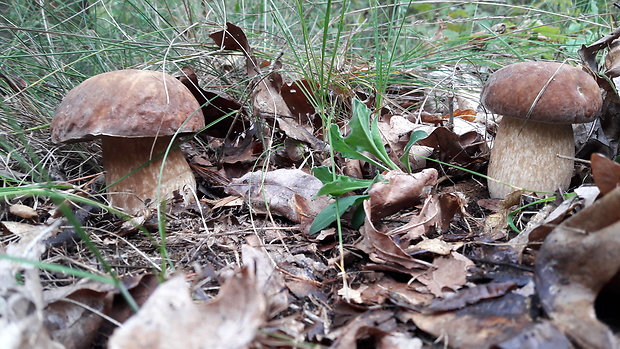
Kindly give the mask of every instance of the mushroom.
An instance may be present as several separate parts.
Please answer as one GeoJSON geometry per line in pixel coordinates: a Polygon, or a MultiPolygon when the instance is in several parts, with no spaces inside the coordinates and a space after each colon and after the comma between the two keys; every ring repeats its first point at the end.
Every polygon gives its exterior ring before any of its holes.
{"type": "Polygon", "coordinates": [[[196,184],[192,171],[178,146],[172,147],[166,157],[158,195],[158,180],[164,154],[174,135],[195,132],[204,127],[204,120],[198,103],[192,94],[180,81],[163,72],[135,70],[119,70],[96,75],[86,80],[68,92],[56,110],[52,123],[52,141],[56,143],[63,142],[80,142],[100,137],[109,203],[132,214],[161,200],[171,199],[177,191],[186,203],[192,201],[191,191],[195,190],[196,184]]]}
{"type": "Polygon", "coordinates": [[[593,121],[600,113],[602,106],[602,96],[596,81],[588,74],[580,69],[565,64],[552,62],[522,62],[507,66],[493,73],[483,88],[481,102],[488,110],[503,116],[492,148],[487,176],[498,181],[489,180],[488,185],[491,198],[503,198],[514,189],[501,182],[530,191],[543,192],[553,192],[559,189],[566,190],[569,186],[573,172],[575,149],[573,132],[571,124],[593,121]]]}

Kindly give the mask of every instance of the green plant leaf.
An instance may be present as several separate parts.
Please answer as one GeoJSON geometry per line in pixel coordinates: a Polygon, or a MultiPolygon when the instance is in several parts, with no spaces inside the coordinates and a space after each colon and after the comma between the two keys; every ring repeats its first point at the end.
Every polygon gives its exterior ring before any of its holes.
{"type": "Polygon", "coordinates": [[[349,135],[343,138],[336,125],[332,125],[330,129],[334,150],[349,158],[367,161],[385,170],[395,170],[399,168],[389,157],[383,143],[377,124],[378,122],[376,117],[371,123],[370,118],[371,112],[369,108],[355,97],[352,102],[353,107],[352,116],[349,123],[350,131],[349,135]],[[377,161],[371,159],[362,153],[367,152],[376,157],[377,161]]]}
{"type": "Polygon", "coordinates": [[[376,180],[359,179],[341,175],[335,175],[336,180],[329,168],[322,166],[313,169],[313,175],[321,180],[325,185],[317,192],[316,196],[327,195],[338,196],[355,190],[369,188],[376,180]]]}
{"type": "Polygon", "coordinates": [[[332,124],[330,128],[330,133],[332,142],[332,146],[336,152],[339,152],[343,156],[347,158],[359,160],[368,162],[376,166],[387,170],[387,168],[378,162],[368,157],[349,146],[345,140],[340,133],[338,126],[336,124],[332,124]]]}
{"type": "Polygon", "coordinates": [[[411,173],[411,168],[409,160],[409,152],[412,146],[420,140],[421,140],[427,137],[428,135],[425,131],[419,130],[413,132],[412,133],[408,142],[404,149],[404,153],[403,154],[400,158],[400,160],[406,168],[407,172],[411,173]]]}
{"type": "Polygon", "coordinates": [[[327,183],[317,192],[316,196],[325,195],[339,196],[344,194],[355,190],[367,188],[375,182],[373,180],[369,180],[352,178],[347,176],[338,176],[339,178],[335,181],[327,183]]]}
{"type": "Polygon", "coordinates": [[[318,166],[313,168],[312,169],[312,174],[324,184],[331,182],[335,179],[332,172],[329,167],[325,166],[318,166]]]}
{"type": "Polygon", "coordinates": [[[311,235],[317,233],[323,229],[327,228],[330,225],[348,209],[353,206],[359,204],[370,197],[367,195],[352,195],[338,198],[332,203],[325,207],[315,218],[310,228],[309,232],[311,235]],[[338,212],[336,209],[338,206],[338,212]]]}

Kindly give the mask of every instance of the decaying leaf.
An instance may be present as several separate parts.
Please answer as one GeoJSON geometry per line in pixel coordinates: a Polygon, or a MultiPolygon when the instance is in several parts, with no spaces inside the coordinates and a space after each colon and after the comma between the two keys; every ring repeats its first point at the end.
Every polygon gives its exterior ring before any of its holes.
{"type": "Polygon", "coordinates": [[[605,69],[605,75],[612,79],[620,76],[620,41],[614,40],[609,46],[609,50],[606,56],[604,61],[605,69]]]}
{"type": "Polygon", "coordinates": [[[56,341],[63,344],[66,349],[82,349],[90,348],[104,321],[100,314],[108,314],[112,304],[114,287],[107,284],[97,284],[93,283],[88,285],[74,285],[50,290],[45,292],[44,296],[46,305],[44,315],[44,322],[52,338],[56,341]]]}
{"type": "Polygon", "coordinates": [[[245,34],[241,28],[231,23],[227,22],[226,25],[226,29],[210,34],[209,36],[221,49],[228,50],[233,50],[242,51],[244,54],[249,55],[251,54],[251,49],[248,42],[247,38],[245,34]]]}
{"type": "Polygon", "coordinates": [[[259,246],[242,245],[242,258],[244,265],[250,265],[252,270],[255,270],[257,287],[260,292],[264,293],[267,305],[268,314],[271,318],[287,308],[288,304],[288,294],[286,291],[284,279],[281,273],[277,271],[273,262],[259,246]]]}
{"type": "Polygon", "coordinates": [[[32,219],[37,217],[38,213],[34,209],[29,206],[21,204],[14,204],[9,207],[9,212],[14,215],[24,219],[32,219]]]}
{"type": "Polygon", "coordinates": [[[413,258],[394,242],[391,236],[377,230],[370,219],[370,203],[367,199],[363,204],[366,215],[366,219],[362,231],[365,241],[369,245],[368,252],[371,260],[378,263],[382,263],[395,264],[403,267],[418,274],[419,269],[424,269],[429,266],[429,263],[413,258]]]}
{"type": "Polygon", "coordinates": [[[115,331],[109,342],[110,349],[176,348],[244,348],[255,338],[257,330],[266,320],[267,312],[265,295],[257,289],[256,277],[247,266],[225,282],[216,298],[212,302],[200,304],[194,303],[190,297],[188,286],[182,276],[178,276],[160,285],[136,315],[131,318],[120,328],[115,331]]]}
{"type": "Polygon", "coordinates": [[[451,252],[450,256],[441,256],[434,259],[433,264],[435,268],[430,269],[417,280],[425,284],[436,297],[440,297],[444,296],[444,291],[454,292],[461,287],[467,282],[467,277],[468,269],[474,265],[472,261],[457,252],[451,252]]]}
{"type": "Polygon", "coordinates": [[[474,304],[485,299],[500,297],[516,287],[515,282],[504,282],[500,283],[493,283],[480,285],[470,288],[466,288],[461,290],[455,294],[443,299],[435,299],[431,305],[421,310],[427,313],[435,313],[461,309],[470,304],[474,304]]]}
{"type": "Polygon", "coordinates": [[[488,299],[466,307],[461,310],[434,314],[427,314],[414,311],[403,311],[398,316],[401,321],[411,320],[418,327],[422,330],[433,335],[445,343],[449,347],[469,349],[488,348],[497,343],[512,338],[522,332],[523,329],[531,323],[530,312],[532,311],[530,303],[527,298],[517,294],[513,291],[501,297],[488,299]]]}
{"type": "Polygon", "coordinates": [[[601,199],[560,224],[546,239],[537,257],[535,278],[537,291],[543,307],[555,325],[580,346],[588,348],[617,348],[620,343],[608,326],[598,319],[595,311],[594,304],[598,294],[608,282],[617,276],[620,271],[620,233],[620,188],[616,188],[601,199]]]}
{"type": "Polygon", "coordinates": [[[297,223],[309,223],[328,203],[328,197],[314,197],[323,185],[317,178],[300,170],[280,169],[268,172],[251,172],[238,179],[234,179],[226,189],[227,193],[234,194],[244,197],[253,208],[260,212],[265,213],[269,210],[273,213],[277,214],[297,223]]]}
{"type": "Polygon", "coordinates": [[[373,184],[369,192],[370,200],[371,219],[376,220],[395,213],[403,209],[411,208],[425,198],[430,192],[430,188],[436,183],[438,176],[438,172],[434,169],[425,169],[419,173],[409,174],[398,171],[390,171],[384,175],[385,181],[381,181],[373,184]]]}
{"type": "Polygon", "coordinates": [[[435,150],[439,160],[471,169],[478,169],[482,164],[480,157],[485,151],[486,144],[482,135],[477,131],[470,131],[460,135],[453,132],[444,127],[438,127],[431,132],[427,137],[417,143],[420,145],[431,147],[435,150]]]}
{"type": "Polygon", "coordinates": [[[620,183],[620,164],[607,158],[601,154],[593,153],[591,156],[591,162],[592,174],[595,183],[598,187],[602,195],[604,195],[616,188],[620,183]]]}
{"type": "Polygon", "coordinates": [[[367,339],[372,338],[375,345],[384,337],[388,335],[394,329],[395,325],[392,312],[383,310],[369,311],[361,314],[351,321],[345,326],[331,333],[330,337],[336,339],[330,348],[337,349],[355,348],[357,341],[363,338],[367,339]]]}
{"type": "Polygon", "coordinates": [[[507,349],[538,348],[542,349],[547,348],[571,348],[572,345],[567,337],[548,321],[533,323],[525,328],[520,333],[513,337],[497,344],[494,346],[499,349],[507,349]]]}
{"type": "Polygon", "coordinates": [[[204,89],[199,86],[198,78],[194,70],[190,67],[182,67],[182,74],[178,78],[190,91],[201,106],[201,110],[205,120],[205,125],[215,124],[207,128],[203,133],[211,136],[223,138],[229,134],[236,135],[248,128],[243,119],[236,114],[242,110],[242,105],[227,94],[223,92],[209,89],[204,89]]]}

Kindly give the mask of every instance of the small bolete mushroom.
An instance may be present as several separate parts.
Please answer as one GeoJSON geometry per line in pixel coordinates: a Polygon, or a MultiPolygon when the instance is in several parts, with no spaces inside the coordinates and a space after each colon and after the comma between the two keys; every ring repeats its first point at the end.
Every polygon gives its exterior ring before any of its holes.
{"type": "Polygon", "coordinates": [[[179,147],[172,147],[166,158],[158,195],[157,186],[164,154],[174,135],[195,132],[204,127],[204,119],[198,103],[192,94],[181,82],[169,75],[161,72],[137,70],[119,70],[96,75],[86,80],[68,92],[57,109],[52,124],[52,142],[76,142],[101,138],[104,169],[110,204],[133,214],[153,203],[172,198],[176,191],[187,202],[191,201],[191,191],[195,190],[196,182],[192,172],[179,147]]]}
{"type": "MultiPolygon", "coordinates": [[[[544,192],[552,192],[559,189],[566,190],[569,186],[573,172],[575,148],[572,124],[592,121],[599,115],[602,107],[602,97],[598,84],[590,75],[580,69],[565,64],[552,62],[523,62],[507,66],[493,73],[483,88],[481,102],[490,111],[503,115],[490,157],[488,176],[499,181],[531,191],[544,192]]],[[[513,190],[510,186],[489,180],[488,185],[491,198],[502,198],[513,190]]]]}

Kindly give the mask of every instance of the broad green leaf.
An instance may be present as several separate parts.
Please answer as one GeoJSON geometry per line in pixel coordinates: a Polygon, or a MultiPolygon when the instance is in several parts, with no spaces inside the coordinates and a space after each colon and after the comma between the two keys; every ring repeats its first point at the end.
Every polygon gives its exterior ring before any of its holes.
{"type": "Polygon", "coordinates": [[[340,133],[337,125],[332,124],[330,128],[330,132],[332,140],[332,145],[335,151],[340,153],[344,157],[368,162],[374,165],[382,168],[388,170],[383,165],[359,152],[355,150],[346,143],[345,140],[340,133]]]}
{"type": "Polygon", "coordinates": [[[355,195],[351,196],[341,197],[323,209],[315,218],[310,228],[309,233],[311,234],[315,234],[329,226],[349,208],[360,203],[364,200],[368,199],[369,195],[355,195]],[[336,209],[338,206],[338,212],[336,209]]]}
{"type": "Polygon", "coordinates": [[[335,175],[336,180],[329,168],[322,166],[313,169],[313,175],[323,182],[324,186],[317,192],[316,196],[327,195],[338,196],[355,190],[369,188],[376,180],[359,179],[341,175],[335,175]]]}
{"type": "Polygon", "coordinates": [[[324,184],[322,188],[317,192],[316,196],[325,195],[339,196],[341,195],[355,190],[368,188],[370,186],[375,182],[373,180],[359,179],[354,178],[346,176],[338,176],[338,180],[324,184]]]}
{"type": "Polygon", "coordinates": [[[312,170],[312,174],[324,184],[331,182],[335,179],[334,178],[333,174],[330,169],[326,166],[317,166],[319,167],[314,167],[312,170]]]}
{"type": "Polygon", "coordinates": [[[385,148],[377,126],[378,120],[375,118],[371,123],[370,118],[371,111],[358,99],[354,98],[352,116],[349,123],[350,131],[349,135],[343,138],[335,124],[331,126],[330,131],[332,138],[332,145],[335,151],[339,152],[346,157],[359,160],[367,161],[385,170],[394,170],[399,168],[389,157],[385,148]],[[362,153],[367,152],[376,157],[377,161],[371,159],[362,153]]]}
{"type": "Polygon", "coordinates": [[[409,160],[409,152],[412,146],[420,140],[421,140],[427,137],[428,135],[425,131],[419,130],[413,132],[412,133],[408,142],[404,149],[404,152],[400,159],[400,160],[404,165],[407,171],[407,172],[411,173],[411,168],[409,160]]]}

